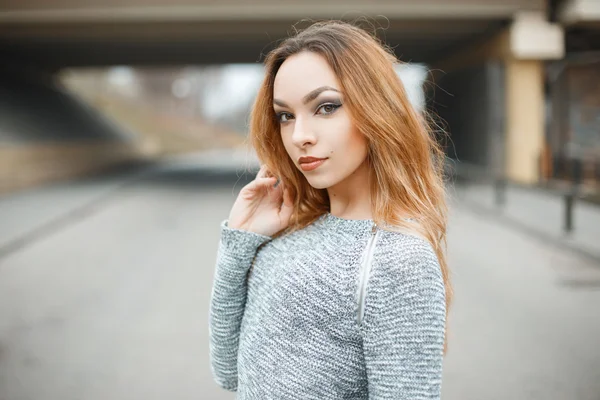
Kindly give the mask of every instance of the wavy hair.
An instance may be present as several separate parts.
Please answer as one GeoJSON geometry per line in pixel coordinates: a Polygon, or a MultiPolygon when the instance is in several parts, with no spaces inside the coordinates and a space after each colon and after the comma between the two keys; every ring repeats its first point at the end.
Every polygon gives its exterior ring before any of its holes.
{"type": "MultiPolygon", "coordinates": [[[[444,176],[444,150],[436,139],[425,114],[417,112],[409,101],[404,87],[394,67],[400,62],[389,48],[368,32],[351,23],[333,20],[317,22],[281,42],[265,59],[265,76],[252,109],[250,120],[249,139],[259,159],[289,190],[294,202],[294,211],[288,228],[277,233],[273,237],[305,227],[330,210],[327,189],[314,189],[296,167],[285,150],[280,134],[280,127],[273,108],[273,90],[275,77],[282,63],[292,55],[305,51],[313,52],[323,56],[338,78],[351,119],[360,133],[366,137],[369,146],[367,160],[370,166],[370,174],[373,221],[386,229],[415,233],[428,241],[435,251],[440,265],[445,287],[446,317],[453,297],[445,253],[446,245],[447,209],[444,176]]],[[[444,338],[444,355],[447,350],[447,337],[444,338]]]]}

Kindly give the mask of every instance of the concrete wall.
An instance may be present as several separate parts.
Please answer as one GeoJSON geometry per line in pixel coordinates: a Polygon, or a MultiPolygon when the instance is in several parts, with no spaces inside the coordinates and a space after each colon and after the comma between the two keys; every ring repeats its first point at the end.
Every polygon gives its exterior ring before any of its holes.
{"type": "Polygon", "coordinates": [[[119,165],[143,158],[134,136],[121,131],[85,105],[53,84],[51,78],[47,77],[3,71],[0,80],[0,194],[47,182],[76,177],[104,170],[119,165]]]}
{"type": "Polygon", "coordinates": [[[69,142],[74,140],[81,141],[108,141],[131,142],[135,140],[135,135],[116,126],[82,101],[70,93],[60,87],[53,76],[36,75],[35,73],[20,74],[13,71],[5,71],[0,76],[0,144],[34,142],[69,142]]]}
{"type": "Polygon", "coordinates": [[[140,155],[136,149],[121,143],[97,141],[82,143],[55,143],[16,145],[12,144],[6,144],[0,145],[0,195],[42,184],[80,177],[99,172],[127,164],[135,160],[140,159],[140,155]]]}
{"type": "Polygon", "coordinates": [[[462,162],[493,169],[501,166],[503,162],[504,146],[504,119],[505,113],[504,90],[504,67],[502,63],[494,62],[489,62],[484,64],[472,66],[456,70],[443,75],[436,81],[435,92],[429,95],[432,100],[429,106],[434,109],[435,113],[447,124],[447,129],[450,135],[450,140],[447,150],[448,156],[462,162]]]}

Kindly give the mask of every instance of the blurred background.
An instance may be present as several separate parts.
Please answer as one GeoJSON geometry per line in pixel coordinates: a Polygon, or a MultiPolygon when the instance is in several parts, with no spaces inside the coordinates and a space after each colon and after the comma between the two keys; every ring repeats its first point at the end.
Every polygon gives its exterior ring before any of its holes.
{"type": "Polygon", "coordinates": [[[349,1],[135,0],[0,0],[0,399],[233,399],[235,395],[219,388],[211,377],[208,353],[208,309],[221,221],[226,218],[239,190],[254,177],[259,164],[247,141],[248,113],[263,75],[262,61],[266,53],[290,33],[298,20],[370,18],[361,24],[391,45],[404,64],[397,69],[416,108],[436,116],[437,129],[448,133],[446,148],[450,208],[448,254],[456,296],[449,317],[449,351],[444,364],[443,399],[600,399],[600,0],[405,0],[349,1]]]}

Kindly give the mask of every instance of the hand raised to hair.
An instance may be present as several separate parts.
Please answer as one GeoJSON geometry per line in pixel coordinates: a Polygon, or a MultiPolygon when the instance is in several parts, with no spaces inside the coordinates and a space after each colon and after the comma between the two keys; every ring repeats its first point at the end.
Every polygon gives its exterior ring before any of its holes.
{"type": "Polygon", "coordinates": [[[245,230],[268,236],[271,236],[281,230],[286,228],[289,224],[293,209],[293,204],[289,190],[283,187],[281,181],[277,187],[273,187],[278,180],[268,172],[266,166],[263,165],[258,172],[255,179],[242,188],[230,212],[228,223],[229,228],[245,230]]]}

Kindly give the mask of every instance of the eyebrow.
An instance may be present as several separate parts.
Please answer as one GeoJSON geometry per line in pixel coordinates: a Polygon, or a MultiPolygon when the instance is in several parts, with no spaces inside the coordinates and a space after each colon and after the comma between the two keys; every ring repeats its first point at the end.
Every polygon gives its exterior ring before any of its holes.
{"type": "MultiPolygon", "coordinates": [[[[339,93],[339,90],[329,86],[322,86],[313,90],[303,97],[302,102],[304,104],[306,104],[312,101],[318,97],[322,92],[327,91],[334,91],[339,93]]],[[[289,108],[289,107],[286,103],[282,101],[277,99],[273,99],[274,104],[279,105],[279,106],[289,108]]]]}

